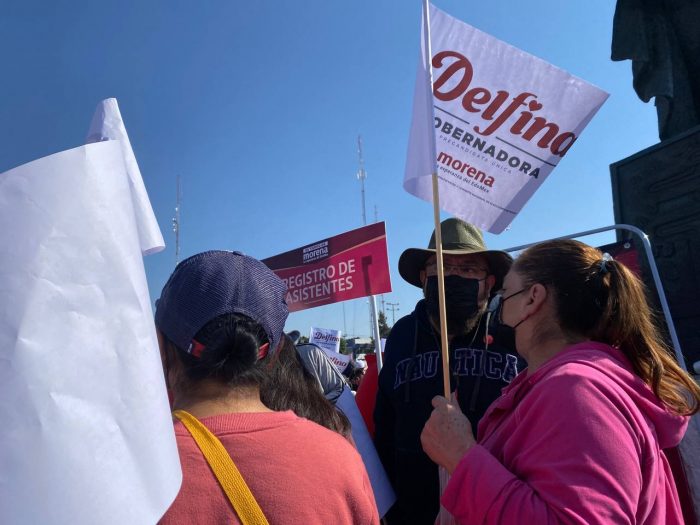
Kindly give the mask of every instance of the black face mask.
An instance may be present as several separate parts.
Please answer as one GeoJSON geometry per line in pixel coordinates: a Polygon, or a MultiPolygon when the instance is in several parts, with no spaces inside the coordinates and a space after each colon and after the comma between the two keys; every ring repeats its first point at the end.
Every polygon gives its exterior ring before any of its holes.
{"type": "Polygon", "coordinates": [[[503,323],[502,318],[502,311],[504,302],[508,299],[524,291],[524,289],[504,298],[500,295],[496,295],[491,301],[488,309],[490,316],[487,331],[487,338],[490,344],[497,345],[508,353],[516,353],[515,329],[525,320],[518,322],[514,327],[503,323]]]}
{"type": "Polygon", "coordinates": [[[515,327],[502,323],[497,316],[492,314],[490,320],[488,328],[488,335],[491,336],[488,343],[496,345],[507,353],[513,354],[517,352],[515,338],[515,327]]]}
{"type": "MultiPolygon", "coordinates": [[[[480,311],[478,298],[479,292],[479,280],[466,278],[455,275],[445,276],[445,296],[448,334],[455,335],[469,332],[473,327],[480,311]]],[[[428,315],[435,321],[439,321],[439,297],[437,276],[429,276],[426,281],[425,296],[428,315]]]]}

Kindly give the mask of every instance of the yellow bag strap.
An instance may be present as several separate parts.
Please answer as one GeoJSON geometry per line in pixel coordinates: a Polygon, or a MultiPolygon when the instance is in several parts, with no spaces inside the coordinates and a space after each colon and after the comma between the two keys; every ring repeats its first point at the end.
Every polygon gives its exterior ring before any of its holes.
{"type": "Polygon", "coordinates": [[[172,413],[183,423],[194,439],[227,496],[233,508],[243,525],[269,525],[265,516],[231,457],[217,437],[213,434],[194,416],[183,410],[177,410],[172,413]]]}

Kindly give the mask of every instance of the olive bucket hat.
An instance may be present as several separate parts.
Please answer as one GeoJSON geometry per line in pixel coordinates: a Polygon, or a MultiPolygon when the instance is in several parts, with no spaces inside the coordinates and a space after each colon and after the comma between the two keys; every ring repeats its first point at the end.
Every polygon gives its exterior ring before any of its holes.
{"type": "MultiPolygon", "coordinates": [[[[513,259],[507,252],[496,250],[487,250],[481,230],[475,226],[455,218],[450,218],[441,223],[443,254],[448,255],[456,255],[479,254],[486,258],[489,265],[490,273],[496,277],[495,290],[501,288],[503,280],[512,263],[513,259]]],[[[435,232],[433,231],[427,249],[411,248],[404,251],[400,257],[398,265],[400,274],[403,279],[414,286],[421,287],[420,272],[424,270],[427,259],[436,252],[435,232]]]]}

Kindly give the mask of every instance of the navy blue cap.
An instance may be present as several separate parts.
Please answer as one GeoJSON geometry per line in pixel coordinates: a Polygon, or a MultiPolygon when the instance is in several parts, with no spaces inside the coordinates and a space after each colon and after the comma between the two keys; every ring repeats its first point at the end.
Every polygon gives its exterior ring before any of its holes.
{"type": "Polygon", "coordinates": [[[208,251],[187,258],[179,264],[163,288],[160,298],[156,303],[155,323],[159,330],[180,349],[190,352],[196,344],[194,337],[208,322],[224,314],[236,313],[245,315],[262,326],[270,342],[270,350],[274,351],[281,340],[288,310],[285,300],[287,289],[282,280],[260,261],[239,252],[219,251],[208,251]]]}

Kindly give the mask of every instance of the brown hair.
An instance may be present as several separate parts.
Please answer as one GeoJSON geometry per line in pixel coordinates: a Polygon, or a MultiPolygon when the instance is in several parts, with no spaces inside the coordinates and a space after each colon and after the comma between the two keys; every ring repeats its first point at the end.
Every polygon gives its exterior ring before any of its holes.
{"type": "Polygon", "coordinates": [[[617,347],[628,357],[636,374],[648,384],[657,396],[672,412],[682,415],[691,415],[700,411],[700,386],[678,365],[658,331],[654,315],[647,302],[643,283],[624,265],[611,259],[607,261],[599,250],[578,241],[570,240],[557,240],[541,243],[528,249],[513,263],[513,270],[522,277],[525,285],[540,283],[553,292],[559,325],[566,335],[581,336],[617,347]]]}
{"type": "Polygon", "coordinates": [[[288,336],[283,336],[278,351],[263,360],[266,377],[260,388],[261,401],[269,408],[276,411],[291,410],[299,417],[303,417],[342,435],[347,439],[351,439],[351,423],[345,414],[335,407],[325,398],[316,379],[304,366],[294,344],[288,336]]]}

